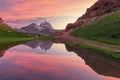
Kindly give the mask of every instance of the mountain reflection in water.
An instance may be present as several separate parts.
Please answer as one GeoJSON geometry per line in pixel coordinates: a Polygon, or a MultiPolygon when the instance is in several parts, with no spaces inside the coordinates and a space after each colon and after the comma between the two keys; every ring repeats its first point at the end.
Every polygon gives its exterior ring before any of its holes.
{"type": "Polygon", "coordinates": [[[34,40],[36,41],[31,41],[24,44],[22,44],[9,48],[7,48],[0,50],[0,54],[5,55],[0,58],[0,69],[1,67],[0,74],[0,80],[119,80],[120,78],[120,62],[109,58],[103,55],[102,56],[100,52],[98,52],[80,48],[79,49],[76,47],[64,44],[57,44],[50,41],[44,41],[34,40]]]}
{"type": "Polygon", "coordinates": [[[51,48],[53,44],[53,42],[51,41],[44,41],[36,40],[34,41],[30,41],[24,44],[25,45],[26,45],[34,49],[38,47],[39,47],[44,50],[47,50],[51,48]]]}

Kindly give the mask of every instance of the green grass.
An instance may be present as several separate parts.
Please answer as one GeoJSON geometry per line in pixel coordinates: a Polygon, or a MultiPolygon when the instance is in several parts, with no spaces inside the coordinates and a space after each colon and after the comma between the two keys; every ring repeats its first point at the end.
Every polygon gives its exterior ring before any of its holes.
{"type": "Polygon", "coordinates": [[[13,37],[15,38],[11,37],[2,37],[4,38],[0,37],[0,44],[8,43],[13,42],[18,42],[16,41],[20,42],[18,41],[25,41],[32,40],[35,39],[31,37],[29,38],[23,38],[25,37],[21,38],[19,38],[15,37],[17,38],[13,37]]]}
{"type": "Polygon", "coordinates": [[[120,10],[118,11],[117,11],[106,16],[99,19],[92,23],[85,26],[83,27],[85,28],[81,28],[77,29],[70,34],[77,37],[79,37],[87,38],[88,39],[97,41],[107,43],[109,44],[120,45],[120,10]]]}
{"type": "Polygon", "coordinates": [[[74,42],[68,41],[63,41],[64,43],[69,45],[72,46],[70,45],[74,46],[87,49],[101,52],[101,53],[114,59],[118,59],[117,60],[119,59],[120,61],[120,53],[115,52],[108,49],[107,49],[96,47],[89,45],[81,43],[74,42]]]}
{"type": "Polygon", "coordinates": [[[18,32],[12,29],[12,28],[5,24],[0,24],[0,38],[3,37],[31,37],[27,35],[28,34],[18,32]]]}
{"type": "Polygon", "coordinates": [[[18,32],[12,29],[12,28],[5,24],[0,24],[0,46],[5,46],[2,44],[6,44],[6,45],[13,42],[18,42],[22,41],[33,40],[34,38],[30,36],[29,36],[26,34],[18,32]]]}
{"type": "Polygon", "coordinates": [[[20,41],[31,40],[35,39],[46,40],[50,40],[54,37],[48,36],[34,37],[28,35],[24,33],[18,32],[12,29],[12,28],[5,24],[0,24],[0,44],[3,43],[13,42],[20,41]]]}

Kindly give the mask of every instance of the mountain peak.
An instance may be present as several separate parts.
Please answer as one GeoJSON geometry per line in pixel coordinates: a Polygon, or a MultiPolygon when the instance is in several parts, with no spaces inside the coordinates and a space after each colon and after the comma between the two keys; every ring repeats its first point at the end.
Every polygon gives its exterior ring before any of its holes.
{"type": "Polygon", "coordinates": [[[41,23],[40,26],[40,27],[48,29],[53,29],[52,25],[49,23],[49,22],[45,21],[41,23]]]}
{"type": "Polygon", "coordinates": [[[37,28],[39,26],[35,23],[31,23],[29,26],[28,24],[29,28],[33,28],[33,27],[37,28]]]}
{"type": "Polygon", "coordinates": [[[31,34],[29,33],[33,34],[34,33],[40,35],[47,35],[51,34],[54,30],[52,26],[49,22],[45,21],[43,23],[42,21],[40,25],[38,25],[35,23],[31,23],[30,25],[23,27],[18,31],[21,31],[27,33],[31,34]]]}
{"type": "Polygon", "coordinates": [[[33,23],[31,23],[31,24],[25,27],[21,28],[21,30],[30,31],[37,31],[39,27],[37,24],[33,23]]]}
{"type": "Polygon", "coordinates": [[[32,23],[29,25],[38,25],[36,23],[32,23]]]}

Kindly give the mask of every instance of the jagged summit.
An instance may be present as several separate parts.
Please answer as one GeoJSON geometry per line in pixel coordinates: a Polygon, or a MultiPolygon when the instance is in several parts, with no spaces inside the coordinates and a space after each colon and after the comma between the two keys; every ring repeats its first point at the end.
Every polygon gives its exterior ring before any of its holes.
{"type": "Polygon", "coordinates": [[[49,22],[45,21],[41,23],[40,26],[40,27],[48,29],[53,29],[52,25],[49,23],[49,22]]]}
{"type": "Polygon", "coordinates": [[[21,30],[28,31],[38,31],[47,30],[45,29],[49,30],[53,30],[53,29],[52,25],[48,22],[44,21],[43,23],[42,21],[40,25],[35,24],[37,23],[32,23],[29,25],[22,28],[21,29],[21,30]]]}
{"type": "Polygon", "coordinates": [[[26,31],[35,31],[39,30],[39,26],[37,24],[33,23],[31,23],[31,24],[22,28],[21,29],[21,30],[26,31]]]}
{"type": "Polygon", "coordinates": [[[27,33],[33,34],[34,33],[41,35],[50,35],[54,30],[52,26],[49,22],[45,21],[43,22],[41,22],[40,25],[38,25],[35,23],[33,23],[27,26],[23,27],[19,30],[17,31],[19,31],[22,32],[20,31],[27,33]]]}

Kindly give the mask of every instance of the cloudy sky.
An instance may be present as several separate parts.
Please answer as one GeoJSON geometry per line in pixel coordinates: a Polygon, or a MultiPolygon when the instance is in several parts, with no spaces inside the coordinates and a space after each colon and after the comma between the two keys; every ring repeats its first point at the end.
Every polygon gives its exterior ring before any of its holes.
{"type": "Polygon", "coordinates": [[[0,17],[4,19],[5,22],[9,25],[13,27],[17,27],[19,28],[27,25],[34,22],[35,23],[40,24],[41,21],[48,21],[52,24],[55,29],[64,29],[67,24],[67,23],[71,23],[76,21],[76,19],[82,15],[86,10],[88,8],[98,0],[0,0],[0,17]]]}

